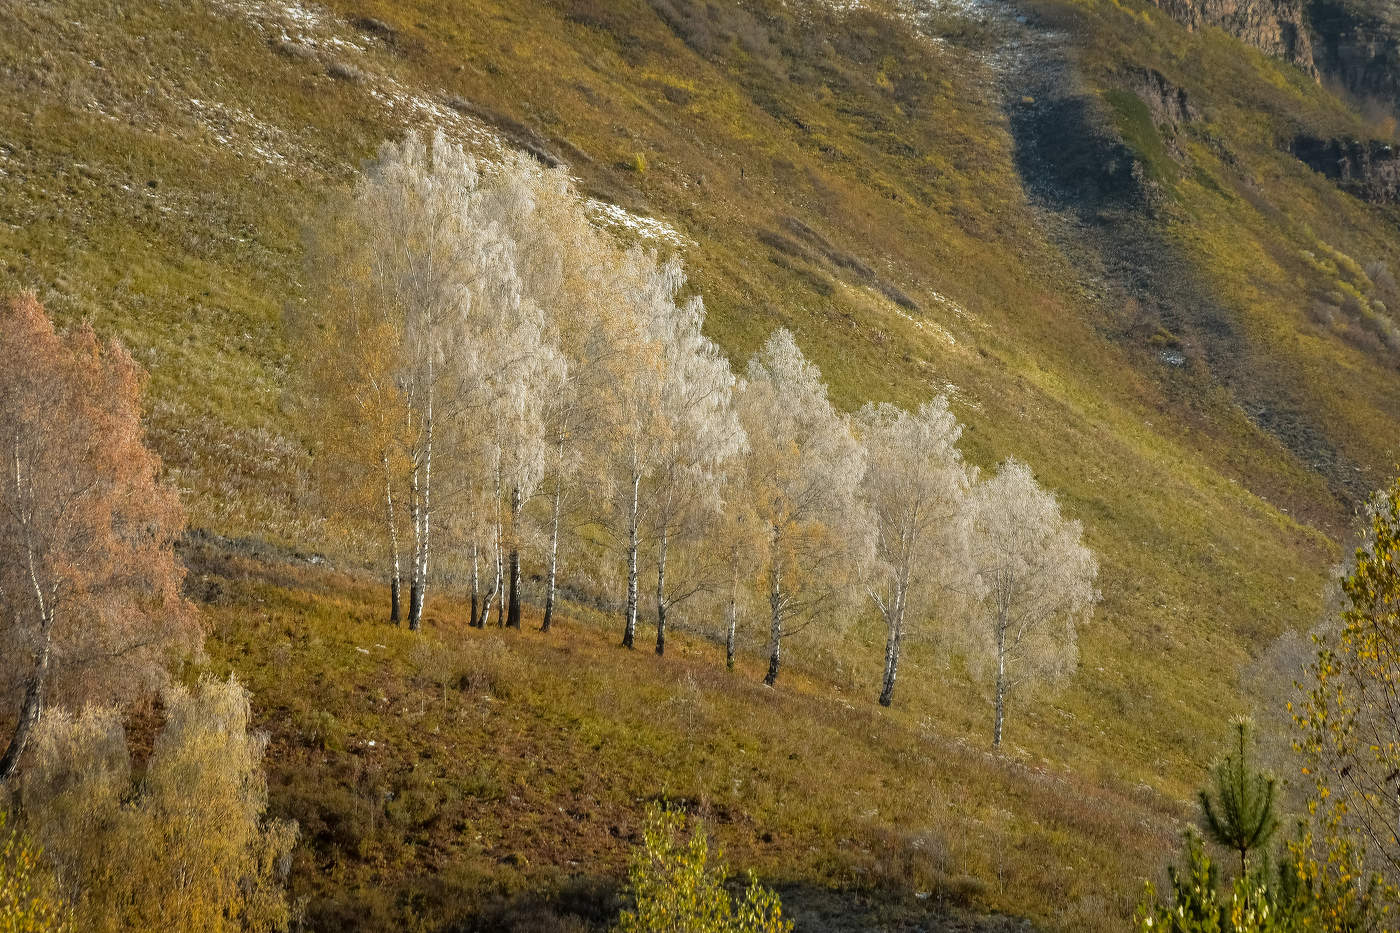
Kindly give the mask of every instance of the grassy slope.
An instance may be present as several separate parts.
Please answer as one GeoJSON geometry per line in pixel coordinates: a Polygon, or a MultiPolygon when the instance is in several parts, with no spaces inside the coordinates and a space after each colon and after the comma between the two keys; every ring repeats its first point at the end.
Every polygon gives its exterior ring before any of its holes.
{"type": "MultiPolygon", "coordinates": [[[[683,251],[719,341],[740,358],[779,322],[794,327],[846,406],[871,398],[913,403],[951,383],[971,458],[985,466],[1014,453],[1062,495],[1102,557],[1104,604],[1083,641],[1082,676],[1060,697],[1012,706],[1012,756],[1069,777],[1072,799],[1102,785],[1122,812],[1150,822],[1190,797],[1222,716],[1241,707],[1236,670],[1269,637],[1310,621],[1347,512],[1319,473],[1258,429],[1209,372],[1179,378],[1156,363],[1156,346],[1125,335],[1124,309],[1094,295],[1020,190],[1006,116],[986,98],[986,30],[955,18],[937,25],[951,40],[936,47],[874,13],[842,16],[757,0],[720,14],[662,18],[643,2],[332,1],[325,25],[312,28],[272,7],[79,1],[23,6],[0,40],[0,216],[0,255],[10,282],[34,287],[66,319],[85,317],[127,341],[152,371],[151,431],[201,524],[229,533],[316,542],[279,398],[288,365],[278,326],[281,304],[298,296],[299,231],[326,185],[340,184],[381,139],[423,119],[373,98],[391,80],[438,102],[456,94],[532,129],[565,155],[590,191],[667,219],[695,242],[683,251]],[[350,15],[373,15],[401,30],[393,47],[346,24],[350,15]],[[272,48],[282,30],[321,45],[309,58],[272,48]],[[370,76],[359,84],[326,76],[331,61],[350,61],[370,76]],[[821,232],[830,250],[792,234],[791,216],[821,232]],[[876,280],[919,305],[906,313],[882,294],[876,280]],[[1144,784],[1142,799],[1111,789],[1144,784]],[[266,163],[254,143],[286,158],[266,163]],[[646,173],[624,167],[641,152],[646,173]]],[[[1320,330],[1305,317],[1320,276],[1300,255],[1324,243],[1361,261],[1394,255],[1393,220],[1332,190],[1274,146],[1294,123],[1343,132],[1360,126],[1347,108],[1287,70],[1214,33],[1192,37],[1162,19],[1107,0],[1046,0],[1041,7],[1082,40],[1082,71],[1093,88],[1112,89],[1123,61],[1154,65],[1205,104],[1206,123],[1179,142],[1188,161],[1163,163],[1166,236],[1239,319],[1257,382],[1324,425],[1347,461],[1374,485],[1395,458],[1400,389],[1393,365],[1320,330]]],[[[1086,917],[1122,917],[1141,872],[1166,855],[1170,833],[1115,844],[1086,816],[1049,828],[1030,781],[1007,799],[970,781],[959,793],[975,818],[939,817],[957,846],[952,873],[976,873],[990,886],[985,902],[1085,929],[1086,917]],[[995,857],[1023,832],[1029,849],[1008,872],[995,857]]],[[[965,773],[886,761],[925,754],[926,743],[985,742],[986,718],[963,674],[917,646],[891,724],[898,752],[880,753],[850,730],[860,779],[952,787],[965,773]]],[[[828,747],[837,733],[812,682],[794,692],[786,736],[828,747]]],[[[858,628],[840,662],[860,718],[878,658],[877,632],[858,628]]],[[[553,647],[525,638],[517,648],[533,711],[549,705],[553,647]]],[[[350,596],[313,600],[280,593],[340,645],[335,612],[366,613],[350,596]]],[[[235,628],[255,660],[305,634],[274,635],[248,610],[235,628]]],[[[795,879],[839,877],[789,850],[762,864],[795,879]]],[[[742,720],[750,742],[774,730],[712,685],[700,693],[742,720]]],[[[743,799],[747,821],[802,821],[786,805],[743,799]]],[[[609,659],[591,688],[642,711],[612,674],[609,659]]],[[[374,866],[362,852],[337,869],[327,854],[318,885],[374,866]]],[[[1154,127],[1122,127],[1147,157],[1160,157],[1154,127]]],[[[836,761],[799,772],[814,785],[841,787],[836,761]]],[[[270,697],[289,697],[254,660],[239,663],[270,697]]],[[[497,860],[469,857],[455,870],[508,878],[497,860]]],[[[362,696],[367,689],[326,670],[322,688],[362,696]]],[[[616,870],[624,844],[599,841],[603,864],[616,870]]],[[[888,825],[932,823],[927,809],[888,825]]],[[[308,654],[305,677],[327,659],[308,654]]],[[[605,798],[626,808],[631,791],[605,798]]]]}
{"type": "Polygon", "coordinates": [[[271,735],[268,763],[272,810],[297,819],[304,833],[290,884],[313,929],[478,929],[552,930],[609,920],[618,908],[617,889],[647,801],[663,799],[706,818],[734,870],[752,869],[783,890],[786,906],[799,918],[832,908],[855,929],[952,917],[993,907],[1019,914],[1056,914],[1069,929],[1110,931],[1131,908],[1140,878],[1174,841],[1176,806],[1145,787],[1088,779],[1057,763],[1016,761],[949,734],[940,721],[907,704],[887,711],[868,701],[867,690],[835,687],[826,678],[792,675],[779,691],[761,687],[759,658],[725,672],[720,646],[681,636],[663,659],[618,648],[611,620],[576,613],[546,637],[528,612],[523,633],[465,628],[459,604],[431,605],[422,636],[383,627],[376,593],[347,577],[205,543],[186,552],[213,627],[208,667],[217,677],[236,670],[255,693],[259,722],[271,735]]]}

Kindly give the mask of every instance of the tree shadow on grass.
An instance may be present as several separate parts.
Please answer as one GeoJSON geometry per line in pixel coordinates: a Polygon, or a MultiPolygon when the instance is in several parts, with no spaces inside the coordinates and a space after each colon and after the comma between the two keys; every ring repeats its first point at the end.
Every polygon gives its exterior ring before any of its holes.
{"type": "Polygon", "coordinates": [[[811,885],[791,884],[778,886],[785,916],[794,921],[796,933],[1032,933],[1035,929],[1028,921],[999,915],[980,914],[957,903],[958,898],[934,895],[922,900],[906,891],[879,891],[835,890],[811,885]]]}

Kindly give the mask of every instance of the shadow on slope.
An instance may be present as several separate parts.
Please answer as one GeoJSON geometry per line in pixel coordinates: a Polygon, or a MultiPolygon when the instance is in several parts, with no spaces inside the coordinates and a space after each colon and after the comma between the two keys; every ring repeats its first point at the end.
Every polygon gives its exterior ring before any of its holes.
{"type": "Polygon", "coordinates": [[[1338,448],[1308,408],[1294,374],[1281,370],[1252,344],[1240,313],[1224,305],[1162,229],[1179,156],[1168,152],[1159,135],[1152,101],[1141,100],[1140,75],[1123,74],[1125,87],[1099,97],[1083,84],[1064,42],[1065,35],[1028,18],[1015,71],[1003,79],[1016,167],[1052,238],[1080,269],[1080,286],[1094,296],[1103,311],[1100,326],[1107,336],[1140,354],[1141,364],[1176,406],[1216,421],[1215,430],[1240,415],[1324,479],[1338,503],[1358,502],[1369,492],[1359,470],[1338,448]],[[1144,138],[1133,140],[1147,155],[1130,146],[1115,127],[1111,106],[1144,138]]]}

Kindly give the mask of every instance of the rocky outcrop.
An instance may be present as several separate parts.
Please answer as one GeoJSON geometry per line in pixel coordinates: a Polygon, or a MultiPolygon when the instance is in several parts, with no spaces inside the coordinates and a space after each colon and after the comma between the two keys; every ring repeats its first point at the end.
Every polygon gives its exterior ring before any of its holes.
{"type": "Polygon", "coordinates": [[[1341,83],[1356,96],[1392,107],[1400,101],[1400,5],[1388,8],[1382,3],[1368,3],[1364,0],[1310,0],[1307,14],[1313,35],[1314,55],[1318,68],[1341,83]]]}
{"type": "Polygon", "coordinates": [[[1400,204],[1400,150],[1391,145],[1377,141],[1324,139],[1308,136],[1299,136],[1293,140],[1290,149],[1295,156],[1315,170],[1336,182],[1338,186],[1364,200],[1382,204],[1400,204]]]}
{"type": "Polygon", "coordinates": [[[1292,62],[1310,73],[1316,73],[1312,44],[1304,13],[1304,0],[1150,0],[1157,6],[1192,30],[1213,25],[1268,53],[1292,62]]]}
{"type": "Polygon", "coordinates": [[[1125,72],[1124,84],[1141,99],[1151,115],[1154,125],[1177,128],[1194,121],[1200,116],[1187,91],[1171,83],[1157,69],[1131,68],[1125,72]]]}

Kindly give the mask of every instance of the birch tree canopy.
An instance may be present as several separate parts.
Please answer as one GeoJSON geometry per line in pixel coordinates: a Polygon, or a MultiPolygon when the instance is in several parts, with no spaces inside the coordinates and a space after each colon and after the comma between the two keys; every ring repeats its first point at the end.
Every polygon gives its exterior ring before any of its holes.
{"type": "Polygon", "coordinates": [[[956,597],[971,592],[975,581],[971,572],[968,495],[976,471],[965,464],[956,445],[962,429],[949,409],[947,398],[941,394],[912,413],[889,404],[867,405],[857,415],[858,430],[866,449],[866,469],[861,491],[875,521],[876,559],[872,562],[867,589],[887,629],[885,663],[879,702],[887,707],[892,701],[902,644],[910,626],[921,624],[937,611],[949,611],[956,597]]]}
{"type": "Polygon", "coordinates": [[[975,488],[972,512],[972,554],[982,591],[975,619],[967,631],[971,665],[994,683],[994,744],[1001,743],[1007,698],[1020,688],[1038,684],[1056,685],[1075,673],[1078,657],[1077,628],[1088,620],[1098,596],[1095,587],[1098,569],[1096,557],[1083,543],[1081,523],[1064,517],[1054,496],[1040,487],[1026,465],[1012,458],[975,488]]]}
{"type": "Polygon", "coordinates": [[[543,310],[524,293],[518,269],[518,245],[512,233],[533,207],[528,194],[501,177],[485,183],[474,159],[439,132],[428,142],[412,132],[400,142],[384,144],[348,196],[334,207],[324,233],[312,243],[312,281],[326,284],[292,314],[294,343],[302,356],[328,357],[337,363],[338,375],[308,379],[307,421],[340,433],[339,439],[311,431],[319,455],[359,460],[359,467],[340,471],[365,478],[354,488],[378,487],[378,509],[364,507],[364,495],[346,498],[365,515],[379,514],[391,580],[391,617],[397,620],[402,551],[407,551],[410,629],[419,627],[432,561],[434,532],[459,499],[476,505],[482,485],[494,489],[498,481],[510,512],[540,478],[541,400],[560,377],[561,360],[544,339],[543,310]]]}
{"type": "Polygon", "coordinates": [[[766,579],[769,625],[769,668],[764,682],[771,685],[778,679],[783,641],[815,623],[838,620],[852,609],[851,602],[873,550],[873,523],[857,492],[866,467],[863,449],[852,434],[848,420],[831,405],[819,368],[805,358],[789,330],[776,330],[751,362],[739,408],[751,449],[749,477],[755,510],[768,532],[766,579]]]}
{"type": "Polygon", "coordinates": [[[703,302],[697,297],[672,306],[652,323],[665,354],[650,497],[653,502],[649,521],[655,543],[657,636],[656,653],[664,653],[668,610],[710,584],[701,561],[690,561],[686,577],[667,580],[668,557],[672,547],[693,545],[703,533],[707,517],[721,507],[719,495],[723,469],[745,445],[745,434],[733,404],[734,377],[726,357],[702,332],[705,315],[703,302]]]}

